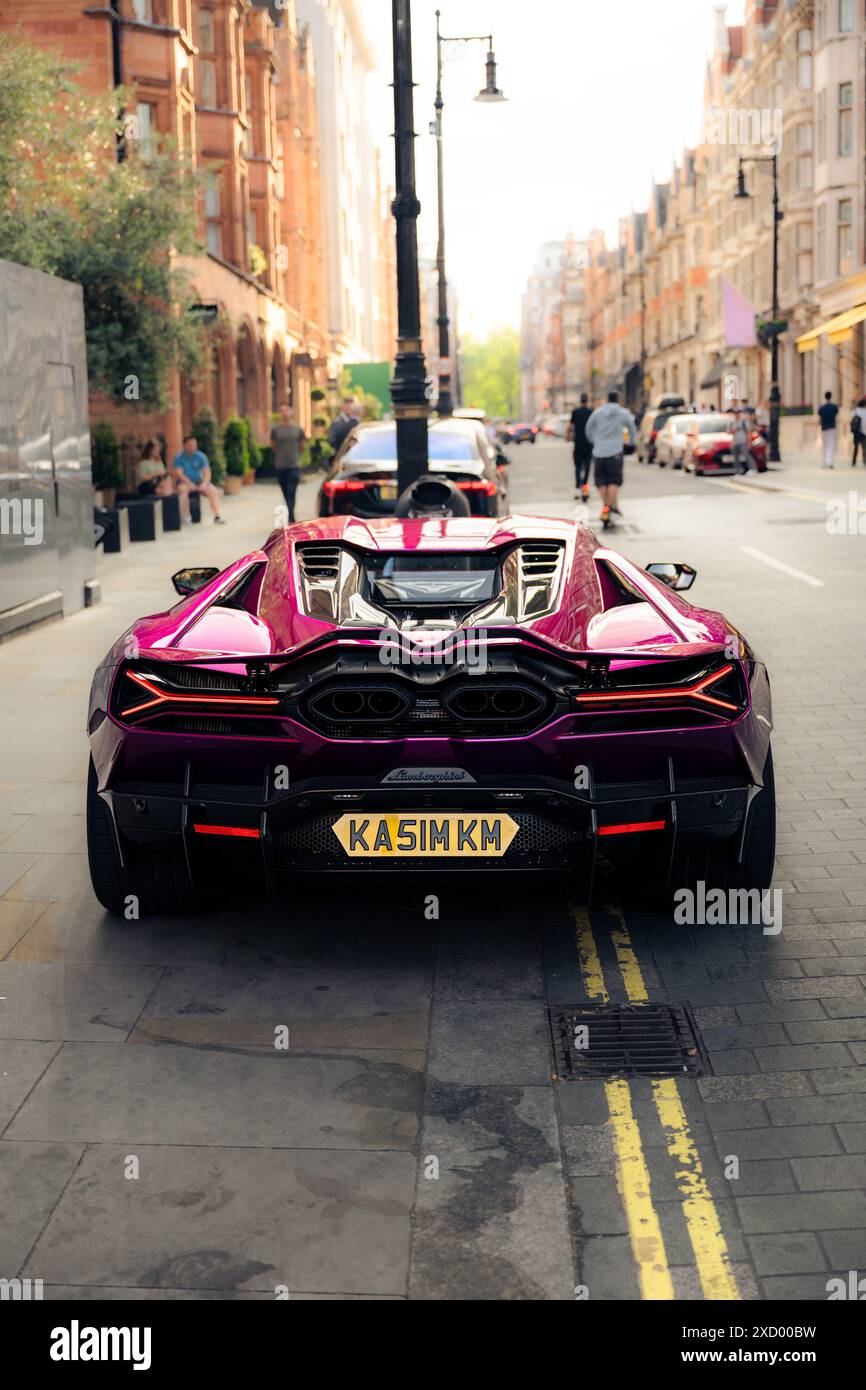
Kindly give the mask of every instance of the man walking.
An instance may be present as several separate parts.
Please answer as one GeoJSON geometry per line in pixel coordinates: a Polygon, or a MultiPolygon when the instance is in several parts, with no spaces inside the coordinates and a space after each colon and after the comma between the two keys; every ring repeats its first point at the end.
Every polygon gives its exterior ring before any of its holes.
{"type": "Polygon", "coordinates": [[[211,468],[207,457],[203,452],[198,450],[196,437],[191,434],[184,438],[182,451],[173,460],[172,467],[181,501],[185,522],[190,522],[189,503],[189,495],[194,492],[207,497],[214,515],[215,524],[225,524],[220,514],[218,492],[212,480],[211,468]]]}
{"type": "Polygon", "coordinates": [[[735,412],[731,433],[732,437],[732,452],[735,471],[741,474],[748,474],[752,465],[752,459],[750,444],[752,430],[749,418],[744,408],[735,412]]]}
{"type": "Polygon", "coordinates": [[[837,439],[837,419],[839,408],[832,400],[832,392],[826,391],[824,403],[819,409],[818,413],[820,421],[822,445],[822,467],[832,469],[834,465],[837,439]]]}
{"type": "Polygon", "coordinates": [[[288,402],[284,402],[280,409],[280,423],[272,428],[270,439],[274,450],[275,470],[287,509],[288,523],[292,524],[295,520],[295,500],[300,476],[299,457],[306,443],[306,436],[302,427],[295,422],[294,413],[288,402]]]}
{"type": "Polygon", "coordinates": [[[575,473],[575,497],[588,500],[590,491],[588,479],[592,453],[592,447],[586,435],[586,425],[592,413],[588,406],[588,397],[585,393],[580,396],[580,405],[573,410],[567,430],[566,438],[573,442],[573,454],[575,473]]]}
{"type": "Polygon", "coordinates": [[[594,478],[602,499],[601,520],[606,528],[611,522],[611,514],[622,515],[618,506],[618,490],[623,481],[623,467],[624,435],[627,434],[633,446],[637,443],[634,420],[630,412],[618,404],[618,391],[610,391],[606,404],[593,411],[585,427],[586,436],[592,446],[594,462],[594,478]]]}
{"type": "Polygon", "coordinates": [[[328,435],[328,442],[336,454],[346,438],[357,422],[356,403],[352,397],[348,397],[343,400],[340,413],[331,424],[328,435]]]}
{"type": "Polygon", "coordinates": [[[858,451],[859,448],[864,466],[866,468],[866,396],[858,400],[853,412],[851,420],[851,428],[853,444],[853,451],[851,467],[856,467],[858,451]]]}

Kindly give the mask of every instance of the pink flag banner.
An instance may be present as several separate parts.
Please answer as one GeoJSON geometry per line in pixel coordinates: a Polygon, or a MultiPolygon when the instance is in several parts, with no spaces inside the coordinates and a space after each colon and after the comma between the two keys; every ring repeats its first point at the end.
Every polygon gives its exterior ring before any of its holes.
{"type": "Polygon", "coordinates": [[[725,343],[726,347],[749,347],[757,345],[755,326],[756,311],[753,305],[737,291],[733,284],[725,278],[721,277],[721,285],[725,343]]]}

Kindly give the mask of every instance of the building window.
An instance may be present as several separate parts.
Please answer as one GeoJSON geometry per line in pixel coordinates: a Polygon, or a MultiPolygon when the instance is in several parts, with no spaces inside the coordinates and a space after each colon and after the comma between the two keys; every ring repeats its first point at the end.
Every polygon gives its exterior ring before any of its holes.
{"type": "Polygon", "coordinates": [[[797,77],[798,87],[802,90],[812,89],[812,32],[810,28],[800,28],[797,34],[797,77]]]}
{"type": "Polygon", "coordinates": [[[213,108],[217,107],[217,92],[216,65],[214,61],[199,59],[198,63],[199,73],[199,104],[205,107],[213,108]]]}
{"type": "Polygon", "coordinates": [[[205,184],[204,198],[206,223],[206,238],[208,249],[211,253],[222,258],[221,191],[219,176],[212,173],[208,178],[205,184]]]}
{"type": "Polygon", "coordinates": [[[153,9],[152,0],[131,0],[132,16],[137,22],[146,23],[153,23],[153,9]]]}
{"type": "Polygon", "coordinates": [[[851,154],[853,149],[853,83],[846,82],[839,85],[838,142],[838,156],[846,156],[851,154]]]}
{"type": "Polygon", "coordinates": [[[796,230],[796,244],[797,284],[800,289],[810,286],[812,282],[812,228],[810,222],[804,222],[797,225],[796,230]]]}
{"type": "Polygon", "coordinates": [[[153,157],[155,146],[156,118],[156,108],[154,104],[147,102],[138,102],[136,106],[136,123],[138,146],[140,157],[146,161],[153,157]]]}
{"type": "Polygon", "coordinates": [[[211,11],[199,8],[197,17],[198,37],[198,47],[201,53],[212,55],[215,51],[215,40],[214,17],[211,11]]]}
{"type": "Polygon", "coordinates": [[[837,269],[839,275],[851,272],[852,267],[853,232],[852,219],[852,200],[844,199],[838,202],[837,245],[838,254],[837,259],[837,269]]]}
{"type": "Polygon", "coordinates": [[[825,272],[826,226],[826,206],[822,203],[817,207],[816,218],[817,237],[816,244],[816,262],[815,266],[816,276],[819,280],[823,278],[825,272]]]}
{"type": "Polygon", "coordinates": [[[797,151],[796,172],[796,188],[801,191],[811,189],[813,180],[812,155],[812,147],[813,131],[810,123],[803,123],[796,128],[796,147],[797,151]]]}
{"type": "Polygon", "coordinates": [[[855,11],[854,0],[839,0],[839,30],[843,33],[853,33],[855,22],[855,11]]]}
{"type": "Polygon", "coordinates": [[[819,162],[824,162],[826,158],[826,89],[818,93],[817,109],[818,113],[817,122],[817,157],[819,162]]]}

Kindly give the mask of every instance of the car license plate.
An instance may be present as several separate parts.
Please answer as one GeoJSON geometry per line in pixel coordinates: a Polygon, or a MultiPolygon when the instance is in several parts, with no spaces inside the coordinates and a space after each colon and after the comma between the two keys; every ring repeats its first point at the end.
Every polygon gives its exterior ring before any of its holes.
{"type": "Polygon", "coordinates": [[[393,501],[397,499],[398,491],[396,484],[385,484],[379,486],[379,495],[381,500],[386,501],[393,501]]]}
{"type": "Polygon", "coordinates": [[[719,462],[724,464],[728,464],[733,462],[733,457],[729,454],[723,454],[719,456],[719,462]]]}
{"type": "Polygon", "coordinates": [[[348,857],[385,857],[440,858],[503,857],[520,828],[510,815],[497,815],[454,813],[427,813],[417,814],[393,813],[384,815],[345,814],[336,821],[332,829],[348,857]]]}

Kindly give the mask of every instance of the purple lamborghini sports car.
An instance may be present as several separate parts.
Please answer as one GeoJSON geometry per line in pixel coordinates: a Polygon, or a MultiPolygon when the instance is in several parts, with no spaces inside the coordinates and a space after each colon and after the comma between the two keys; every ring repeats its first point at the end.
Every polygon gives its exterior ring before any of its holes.
{"type": "Polygon", "coordinates": [[[89,708],[88,842],[94,890],[107,910],[121,914],[131,893],[146,912],[182,913],[236,888],[280,898],[292,881],[309,874],[439,873],[566,876],[574,893],[587,901],[600,863],[630,887],[663,893],[701,879],[723,888],[766,889],[772,878],[775,821],[770,692],[766,669],[739,632],[719,613],[694,607],[681,596],[695,577],[688,565],[658,564],[642,569],[599,543],[593,531],[564,521],[523,517],[375,520],[341,516],[277,529],[261,548],[223,570],[183,570],[173,578],[181,599],[171,610],[141,619],[117,641],[95,674],[89,708]]]}

